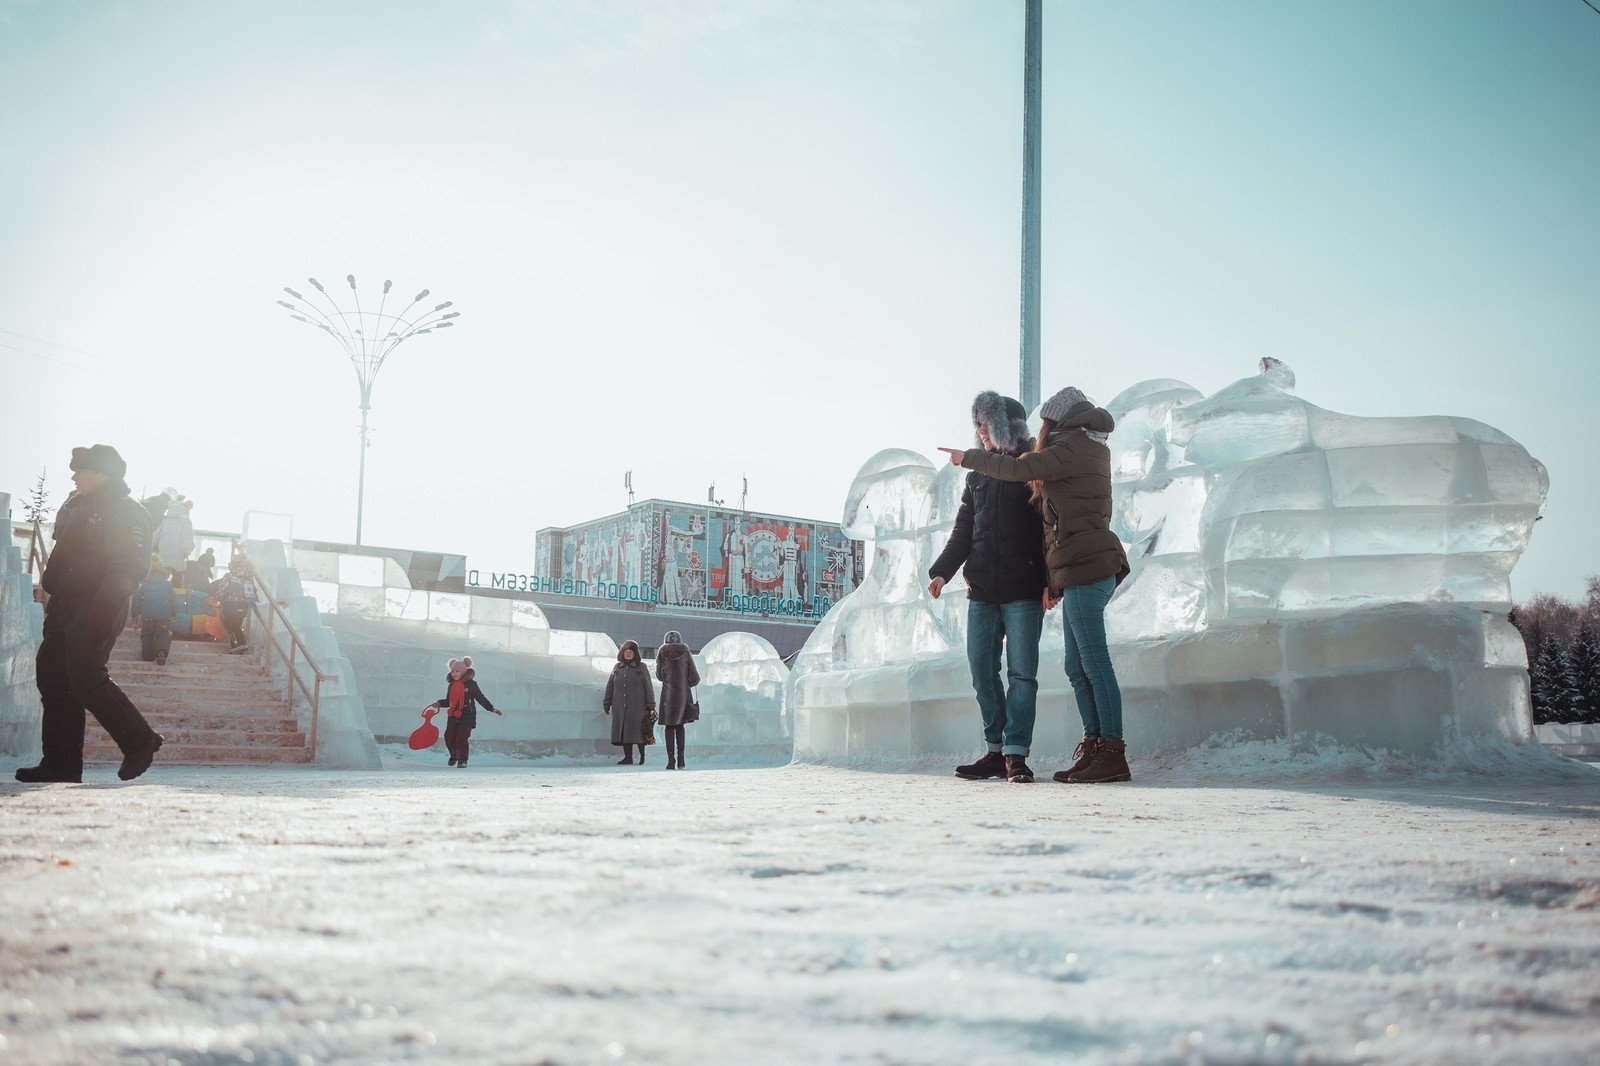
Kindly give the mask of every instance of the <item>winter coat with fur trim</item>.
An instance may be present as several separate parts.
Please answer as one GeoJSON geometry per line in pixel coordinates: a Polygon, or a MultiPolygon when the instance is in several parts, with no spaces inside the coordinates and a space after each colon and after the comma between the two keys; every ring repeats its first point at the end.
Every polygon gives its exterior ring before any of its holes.
{"type": "Polygon", "coordinates": [[[693,698],[692,687],[701,681],[690,650],[686,644],[675,642],[662,645],[656,655],[655,677],[663,683],[658,706],[659,721],[664,726],[683,725],[686,708],[693,698]]]}
{"type": "Polygon", "coordinates": [[[618,660],[608,680],[604,697],[604,707],[611,719],[611,744],[643,744],[643,727],[646,716],[655,710],[654,688],[648,669],[638,657],[638,645],[628,640],[618,652],[618,660]],[[623,662],[622,652],[631,646],[634,650],[634,659],[630,662],[623,662]]]}
{"type": "Polygon", "coordinates": [[[1044,550],[1049,587],[1055,592],[1115,576],[1119,584],[1130,568],[1119,538],[1111,531],[1112,495],[1109,448],[1102,442],[1087,435],[1087,431],[1109,433],[1115,425],[1111,415],[1099,407],[1074,414],[1054,430],[1045,448],[1015,457],[972,448],[964,452],[961,466],[1007,482],[1043,481],[1044,550]]]}

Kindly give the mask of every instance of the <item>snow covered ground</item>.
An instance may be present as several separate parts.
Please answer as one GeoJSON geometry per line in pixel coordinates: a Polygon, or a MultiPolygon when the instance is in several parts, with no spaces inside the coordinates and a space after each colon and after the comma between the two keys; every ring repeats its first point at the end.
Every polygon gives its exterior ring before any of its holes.
{"type": "Polygon", "coordinates": [[[464,772],[403,750],[384,749],[384,773],[157,767],[128,786],[102,766],[84,786],[22,787],[0,760],[0,1063],[283,1063],[1596,1063],[1600,1052],[1600,768],[1533,751],[1485,747],[1432,772],[1347,754],[1297,754],[1259,743],[1135,761],[1133,784],[1093,787],[959,782],[944,767],[700,766],[668,774],[655,747],[647,768],[479,757],[464,772]]]}

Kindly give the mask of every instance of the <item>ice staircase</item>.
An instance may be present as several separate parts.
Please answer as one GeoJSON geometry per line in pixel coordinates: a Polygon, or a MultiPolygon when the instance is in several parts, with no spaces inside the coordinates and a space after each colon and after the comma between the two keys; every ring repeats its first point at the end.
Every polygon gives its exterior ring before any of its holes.
{"type": "MultiPolygon", "coordinates": [[[[141,660],[139,630],[129,627],[119,636],[108,665],[112,677],[165,740],[156,762],[199,764],[259,764],[310,763],[312,754],[289,707],[284,686],[273,682],[253,655],[231,655],[223,644],[207,640],[175,640],[165,666],[141,660]]],[[[90,715],[85,750],[85,762],[120,763],[122,754],[90,715]]]]}

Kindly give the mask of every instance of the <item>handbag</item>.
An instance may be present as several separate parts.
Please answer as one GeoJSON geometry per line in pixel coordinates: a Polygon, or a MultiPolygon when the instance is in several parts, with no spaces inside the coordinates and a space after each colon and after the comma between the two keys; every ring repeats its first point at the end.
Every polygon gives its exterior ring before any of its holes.
{"type": "Polygon", "coordinates": [[[657,719],[656,714],[650,713],[645,716],[642,725],[642,742],[646,745],[652,745],[656,743],[656,738],[653,731],[653,726],[657,719]]]}
{"type": "Polygon", "coordinates": [[[700,706],[697,699],[690,699],[686,705],[684,713],[684,719],[685,723],[694,722],[698,721],[700,717],[700,706]]]}

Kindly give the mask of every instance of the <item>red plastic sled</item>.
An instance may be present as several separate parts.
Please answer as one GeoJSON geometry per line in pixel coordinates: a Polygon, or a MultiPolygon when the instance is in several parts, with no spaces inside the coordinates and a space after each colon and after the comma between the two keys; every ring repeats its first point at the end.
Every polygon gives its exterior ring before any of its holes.
{"type": "Polygon", "coordinates": [[[411,734],[409,740],[409,747],[414,750],[422,750],[432,747],[440,738],[440,730],[432,724],[432,719],[438,712],[436,708],[430,707],[421,712],[425,723],[411,734]]]}

